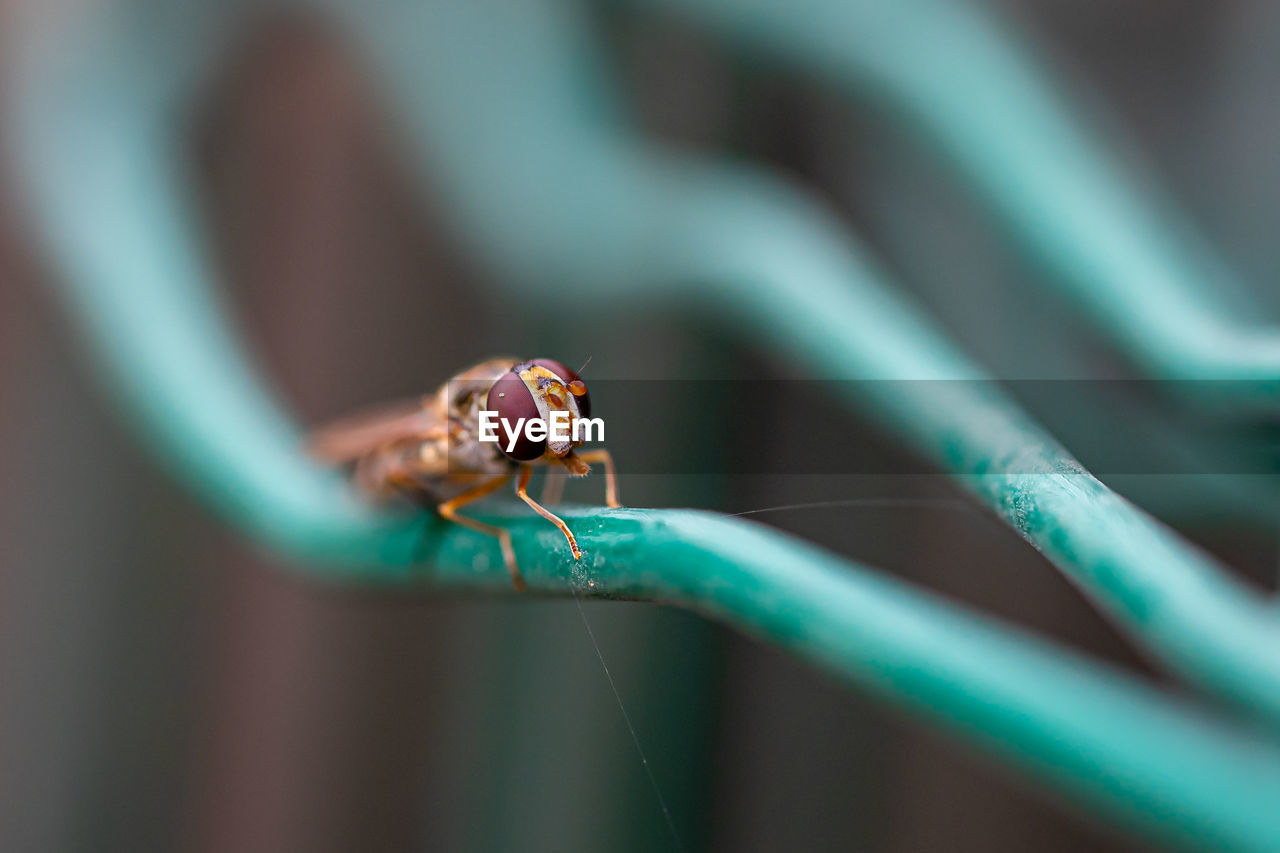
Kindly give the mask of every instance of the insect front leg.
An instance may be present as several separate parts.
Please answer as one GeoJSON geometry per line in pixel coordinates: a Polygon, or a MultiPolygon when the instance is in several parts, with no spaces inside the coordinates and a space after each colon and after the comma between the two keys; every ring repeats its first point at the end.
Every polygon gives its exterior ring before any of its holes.
{"type": "Polygon", "coordinates": [[[527,494],[527,487],[532,474],[532,469],[527,466],[523,466],[520,471],[516,490],[519,497],[536,512],[557,526],[569,542],[574,559],[577,560],[581,558],[581,552],[573,534],[563,520],[542,506],[527,494]]]}
{"type": "Polygon", "coordinates": [[[528,587],[518,567],[509,532],[503,528],[492,525],[458,514],[457,510],[490,494],[510,480],[511,474],[503,474],[471,489],[452,499],[438,505],[437,510],[442,517],[467,528],[493,537],[498,539],[506,566],[511,576],[513,584],[517,591],[523,591],[528,587]]]}

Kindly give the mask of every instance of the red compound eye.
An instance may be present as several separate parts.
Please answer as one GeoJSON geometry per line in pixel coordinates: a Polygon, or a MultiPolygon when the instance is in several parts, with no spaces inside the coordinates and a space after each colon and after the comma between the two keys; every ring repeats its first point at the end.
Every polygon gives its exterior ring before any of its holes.
{"type": "Polygon", "coordinates": [[[590,398],[585,385],[576,372],[559,362],[551,359],[534,359],[531,363],[549,371],[571,386],[571,392],[575,395],[580,416],[585,418],[590,416],[590,398]],[[574,382],[579,383],[582,392],[579,394],[577,389],[572,386],[574,382]]]}
{"type": "Polygon", "coordinates": [[[514,430],[522,417],[526,423],[541,416],[532,395],[522,379],[515,372],[508,372],[496,381],[489,391],[486,403],[486,408],[497,413],[499,424],[498,428],[499,446],[503,453],[515,461],[522,462],[534,460],[542,455],[546,446],[545,440],[530,441],[524,430],[525,424],[521,424],[519,435],[511,451],[506,451],[511,439],[507,428],[514,430]]]}

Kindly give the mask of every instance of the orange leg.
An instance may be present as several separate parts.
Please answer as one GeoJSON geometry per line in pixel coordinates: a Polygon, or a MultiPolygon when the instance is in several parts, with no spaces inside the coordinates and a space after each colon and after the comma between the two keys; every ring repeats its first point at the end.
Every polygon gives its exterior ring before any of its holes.
{"type": "Polygon", "coordinates": [[[546,505],[555,505],[561,501],[565,483],[567,478],[564,468],[557,466],[548,468],[540,501],[546,505]]]}
{"type": "Polygon", "coordinates": [[[442,517],[469,529],[498,538],[505,563],[517,591],[525,591],[526,584],[519,570],[512,545],[509,532],[505,529],[457,514],[457,510],[490,494],[510,480],[511,474],[504,474],[471,489],[456,497],[439,505],[436,509],[442,517]]]}
{"type": "Polygon", "coordinates": [[[606,481],[606,503],[609,507],[616,508],[621,507],[618,496],[616,473],[612,457],[608,450],[602,448],[576,454],[583,461],[589,463],[599,463],[604,466],[606,481]]]}
{"type": "Polygon", "coordinates": [[[546,509],[527,494],[527,487],[532,474],[532,468],[528,466],[523,466],[520,471],[517,483],[516,491],[519,497],[536,512],[557,526],[569,542],[574,559],[577,560],[581,558],[581,553],[574,536],[564,521],[546,509]]]}

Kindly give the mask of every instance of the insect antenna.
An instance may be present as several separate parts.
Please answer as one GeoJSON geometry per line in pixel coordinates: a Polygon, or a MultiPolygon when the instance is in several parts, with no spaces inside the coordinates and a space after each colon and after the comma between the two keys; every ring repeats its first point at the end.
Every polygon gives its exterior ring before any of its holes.
{"type": "Polygon", "coordinates": [[[593,358],[593,355],[588,357],[588,358],[578,370],[577,373],[580,377],[593,358]]]}

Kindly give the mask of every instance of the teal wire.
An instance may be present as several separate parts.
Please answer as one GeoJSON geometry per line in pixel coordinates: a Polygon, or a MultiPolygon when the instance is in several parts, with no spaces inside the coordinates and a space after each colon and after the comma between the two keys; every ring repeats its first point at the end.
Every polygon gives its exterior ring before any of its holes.
{"type": "MultiPolygon", "coordinates": [[[[622,511],[570,514],[588,551],[584,564],[570,564],[554,531],[527,518],[505,520],[516,533],[519,555],[535,588],[559,591],[572,569],[580,589],[682,603],[760,635],[936,720],[1083,801],[1158,837],[1212,847],[1275,848],[1279,831],[1269,812],[1280,792],[1280,759],[1269,741],[1233,729],[1031,636],[976,618],[951,605],[744,522],[731,522],[701,513],[622,511]]],[[[16,147],[31,214],[50,250],[67,305],[80,322],[95,362],[157,453],[231,519],[272,546],[304,560],[308,577],[491,590],[507,589],[492,542],[435,524],[422,543],[432,558],[424,570],[408,564],[422,522],[374,516],[352,500],[338,481],[313,467],[299,450],[296,430],[263,389],[216,300],[186,193],[172,121],[154,102],[121,94],[136,91],[90,65],[64,77],[32,78],[17,105],[16,147]]],[[[736,307],[742,322],[802,360],[869,375],[883,365],[892,375],[963,376],[970,372],[926,325],[863,272],[839,231],[779,202],[789,197],[769,181],[744,181],[728,173],[734,188],[748,193],[724,192],[722,172],[699,165],[693,173],[634,169],[672,163],[625,144],[584,149],[588,164],[618,169],[606,189],[654,187],[682,204],[639,211],[666,214],[661,222],[643,221],[640,246],[666,248],[659,259],[668,273],[706,273],[706,297],[719,308],[736,307]],[[752,200],[743,218],[724,219],[718,205],[752,200]],[[764,255],[742,259],[746,236],[764,255]],[[811,300],[782,309],[788,293],[811,300]]],[[[993,459],[988,500],[1011,503],[1010,514],[1042,502],[1070,536],[1087,535],[1073,547],[1121,548],[1120,557],[1154,543],[1158,550],[1139,565],[1213,577],[1212,566],[1074,468],[1029,478],[1027,485],[999,472],[1004,456],[993,459]],[[1084,478],[1084,495],[1067,475],[1084,478]]],[[[1049,466],[1063,466],[1064,455],[998,401],[983,404],[964,398],[942,407],[907,437],[942,452],[966,472],[985,462],[967,456],[1024,453],[1049,466]]],[[[526,176],[506,201],[522,215],[545,214],[552,228],[565,224],[535,201],[547,175],[526,176]]],[[[875,401],[893,416],[909,421],[911,399],[875,401]]],[[[616,245],[584,251],[584,258],[617,262],[616,245]]],[[[535,221],[517,248],[527,251],[545,227],[535,221]]],[[[1236,605],[1220,586],[1206,582],[1210,613],[1216,596],[1236,605]]],[[[588,234],[617,238],[611,219],[588,234]]],[[[573,224],[587,221],[584,209],[567,204],[573,224]]],[[[475,147],[469,169],[481,172],[487,164],[475,147]]],[[[1070,565],[1074,556],[1060,547],[1058,562],[1070,565]]],[[[1123,575],[1135,568],[1122,560],[1112,571],[1123,575]]],[[[537,104],[516,111],[527,122],[537,104]]]]}
{"type": "Polygon", "coordinates": [[[531,306],[546,297],[601,316],[642,306],[664,311],[696,309],[737,326],[744,338],[776,351],[820,378],[870,380],[879,393],[848,396],[850,408],[872,415],[922,454],[949,471],[1098,602],[1143,648],[1171,669],[1260,713],[1280,721],[1280,625],[1272,609],[1209,558],[1097,481],[1049,435],[985,380],[989,378],[902,297],[836,218],[792,186],[752,169],[668,152],[632,137],[607,108],[606,76],[583,22],[556,6],[496,0],[421,8],[416,4],[387,0],[338,9],[352,33],[361,35],[367,61],[386,83],[434,190],[442,192],[476,256],[531,306]]]}
{"type": "Polygon", "coordinates": [[[810,0],[781,4],[760,0],[629,0],[640,7],[662,9],[690,17],[754,53],[823,77],[897,118],[946,162],[1012,238],[1046,273],[1044,281],[1058,287],[1137,363],[1159,378],[1244,380],[1231,391],[1273,405],[1280,393],[1280,326],[1223,297],[1224,290],[1243,297],[1225,263],[1132,157],[1122,157],[1100,141],[1101,134],[1090,127],[1090,112],[1071,100],[1064,79],[1054,79],[1017,33],[981,4],[959,0],[904,0],[897,2],[810,0]]]}

